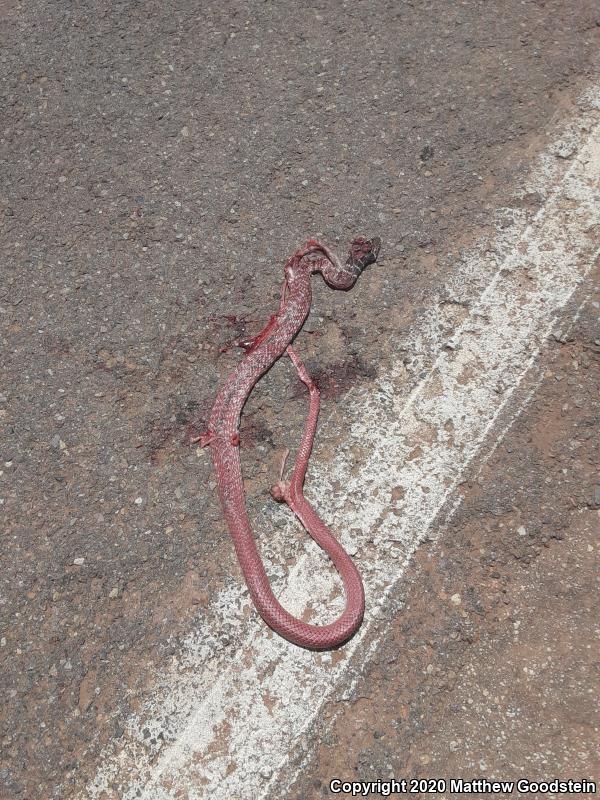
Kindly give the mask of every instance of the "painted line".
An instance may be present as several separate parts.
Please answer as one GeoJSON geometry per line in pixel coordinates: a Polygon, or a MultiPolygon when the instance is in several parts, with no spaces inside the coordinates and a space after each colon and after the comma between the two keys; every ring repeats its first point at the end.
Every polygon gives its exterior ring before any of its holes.
{"type": "MultiPolygon", "coordinates": [[[[102,766],[82,796],[94,800],[181,800],[247,800],[279,793],[289,771],[289,755],[309,748],[309,732],[325,701],[335,693],[352,691],[354,661],[364,662],[376,648],[377,639],[365,644],[416,546],[428,535],[475,458],[483,457],[496,422],[519,413],[511,408],[523,381],[567,305],[598,257],[598,227],[600,223],[600,91],[590,91],[581,99],[581,114],[539,162],[530,184],[545,200],[533,219],[511,209],[513,225],[465,259],[404,345],[413,358],[384,378],[367,398],[355,391],[343,411],[351,422],[334,462],[323,466],[314,458],[305,491],[348,548],[356,557],[366,585],[368,611],[361,632],[343,649],[333,654],[306,653],[275,636],[252,614],[244,616],[250,601],[237,577],[204,614],[167,675],[161,676],[140,713],[130,720],[125,737],[105,750],[102,766]],[[567,140],[570,150],[555,150],[567,140]]],[[[317,547],[311,541],[286,578],[281,565],[282,553],[294,530],[283,508],[268,506],[261,517],[261,530],[268,526],[269,549],[264,548],[267,571],[275,575],[274,586],[285,606],[298,615],[305,611],[305,598],[314,598],[312,621],[327,621],[342,608],[342,593],[331,599],[332,586],[339,586],[317,547]]]]}

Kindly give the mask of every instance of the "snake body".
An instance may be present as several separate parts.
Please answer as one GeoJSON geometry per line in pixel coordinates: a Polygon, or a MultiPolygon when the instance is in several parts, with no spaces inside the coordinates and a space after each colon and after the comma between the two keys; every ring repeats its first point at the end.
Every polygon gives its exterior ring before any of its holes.
{"type": "Polygon", "coordinates": [[[352,287],[364,268],[376,260],[381,240],[356,237],[352,243],[345,265],[324,245],[312,239],[295,253],[285,265],[285,283],[279,310],[260,333],[248,344],[245,357],[219,390],[209,419],[207,432],[200,438],[202,446],[210,445],[222,508],[251,597],[260,615],[273,630],[296,645],[312,649],[329,649],[346,641],[360,626],[364,612],[364,591],[361,578],[351,559],[303,496],[302,487],[315,433],[319,408],[319,392],[291,345],[309,313],[312,301],[311,275],[318,271],[332,288],[346,290],[352,287]],[[239,450],[239,425],[242,409],[256,383],[287,350],[311,397],[309,413],[290,482],[279,481],[271,490],[274,498],[286,502],[312,537],[331,558],[343,581],[346,598],[345,610],[333,623],[321,626],[306,623],[285,610],[273,593],[254,539],[246,508],[239,450]]]}

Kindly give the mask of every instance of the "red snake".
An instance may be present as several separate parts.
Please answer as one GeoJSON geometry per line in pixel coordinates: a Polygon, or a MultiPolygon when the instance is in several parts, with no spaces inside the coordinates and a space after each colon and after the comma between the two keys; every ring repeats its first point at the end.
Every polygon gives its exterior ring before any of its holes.
{"type": "Polygon", "coordinates": [[[309,313],[312,299],[311,274],[319,271],[331,288],[345,290],[351,289],[365,267],[375,262],[380,248],[380,240],[357,237],[352,242],[345,265],[324,245],[312,239],[285,264],[285,279],[279,310],[257,336],[243,344],[247,353],[237,368],[231,373],[218,393],[210,417],[206,433],[196,439],[203,446],[210,445],[222,508],[251,597],[260,615],[273,630],[296,645],[312,649],[328,649],[343,643],[356,632],[362,621],[365,604],[362,580],[351,559],[303,496],[303,484],[316,430],[319,407],[319,391],[291,345],[309,313]],[[256,383],[286,350],[300,377],[309,390],[310,402],[309,413],[290,482],[282,481],[285,458],[279,482],[271,489],[272,497],[288,505],[314,540],[331,558],[343,581],[346,598],[345,610],[337,620],[324,626],[308,624],[288,613],[274,596],[253,536],[246,508],[239,450],[239,425],[242,409],[256,383]]]}

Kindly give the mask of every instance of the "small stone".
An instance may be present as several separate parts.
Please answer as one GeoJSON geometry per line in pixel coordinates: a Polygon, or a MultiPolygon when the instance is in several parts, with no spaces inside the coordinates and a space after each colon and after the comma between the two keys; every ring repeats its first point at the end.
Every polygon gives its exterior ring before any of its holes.
{"type": "Polygon", "coordinates": [[[10,217],[14,216],[14,211],[11,207],[7,207],[4,211],[5,216],[10,217]]]}
{"type": "Polygon", "coordinates": [[[551,150],[556,157],[567,160],[573,156],[577,149],[574,143],[566,141],[557,142],[551,150]]]}
{"type": "Polygon", "coordinates": [[[450,598],[450,602],[455,605],[460,605],[462,601],[459,593],[454,593],[450,598]]]}
{"type": "Polygon", "coordinates": [[[85,558],[81,557],[77,557],[73,559],[73,565],[77,566],[81,566],[85,563],[85,558]]]}
{"type": "Polygon", "coordinates": [[[426,765],[430,763],[431,761],[431,757],[427,754],[422,754],[419,759],[421,764],[426,765]]]}
{"type": "Polygon", "coordinates": [[[143,499],[140,495],[139,497],[135,498],[134,503],[139,506],[141,506],[143,503],[143,499]]]}
{"type": "Polygon", "coordinates": [[[119,589],[115,586],[109,593],[109,595],[108,595],[110,599],[114,599],[118,598],[119,594],[119,589]]]}
{"type": "Polygon", "coordinates": [[[181,134],[184,138],[188,138],[190,134],[189,128],[187,126],[183,126],[180,132],[181,134]]]}
{"type": "Polygon", "coordinates": [[[52,437],[50,444],[51,449],[55,450],[55,451],[60,449],[60,442],[61,442],[60,438],[58,434],[57,434],[52,437]]]}
{"type": "Polygon", "coordinates": [[[597,507],[600,507],[600,485],[594,487],[592,501],[593,501],[593,505],[597,507]]]}
{"type": "Polygon", "coordinates": [[[523,526],[519,526],[517,529],[517,531],[518,535],[523,537],[527,535],[527,531],[525,527],[523,526]]]}

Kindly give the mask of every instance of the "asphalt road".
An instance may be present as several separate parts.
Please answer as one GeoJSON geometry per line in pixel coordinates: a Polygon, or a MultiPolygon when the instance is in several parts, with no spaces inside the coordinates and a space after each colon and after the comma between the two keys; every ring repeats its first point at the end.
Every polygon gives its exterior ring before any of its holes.
{"type": "MultiPolygon", "coordinates": [[[[336,413],[350,390],[370,387],[405,358],[409,333],[470,246],[510,220],[498,220],[498,208],[538,209],[542,201],[535,193],[519,195],[538,153],[545,150],[557,125],[576,115],[579,92],[597,82],[600,10],[594,0],[470,2],[247,3],[207,6],[145,2],[20,3],[0,0],[0,304],[2,332],[2,543],[0,579],[1,738],[0,797],[79,798],[100,767],[103,749],[125,738],[129,718],[143,711],[147,695],[179,654],[186,635],[207,615],[207,630],[227,649],[238,629],[210,609],[211,598],[241,579],[214,490],[209,461],[189,446],[189,437],[202,429],[218,382],[240,357],[232,343],[259,330],[278,303],[282,262],[308,237],[318,236],[342,250],[355,233],[379,234],[384,242],[380,264],[347,296],[315,283],[314,312],[298,345],[322,388],[324,414],[331,422],[323,453],[344,433],[344,418],[336,413]]],[[[282,448],[302,430],[306,398],[287,365],[278,364],[246,409],[241,439],[251,512],[263,514],[282,448]]],[[[399,717],[431,713],[429,724],[418,723],[434,737],[449,724],[445,704],[423,708],[421,679],[408,680],[404,661],[374,682],[405,679],[399,717]]],[[[597,320],[594,316],[575,341],[590,362],[581,414],[597,421],[597,320]]],[[[316,759],[298,796],[320,795],[328,774],[320,751],[336,740],[331,732],[312,731],[306,750],[316,759]]],[[[594,478],[582,473],[579,493],[565,492],[563,515],[594,507],[594,478]]],[[[338,755],[358,774],[371,770],[367,745],[340,739],[338,755]]],[[[524,457],[521,474],[507,494],[532,479],[541,493],[549,466],[524,457]]],[[[535,586],[534,568],[507,559],[495,580],[509,582],[523,568],[535,586]]],[[[485,478],[492,505],[506,466],[491,460],[485,478]]],[[[459,663],[493,658],[466,636],[459,663]]],[[[304,547],[302,539],[289,544],[283,563],[293,563],[304,547]]],[[[479,638],[503,634],[484,615],[479,638]]],[[[548,403],[568,403],[563,384],[548,394],[548,403]]],[[[525,528],[542,525],[532,505],[525,528]]],[[[374,735],[379,723],[367,716],[365,737],[374,735]]],[[[353,728],[352,710],[338,720],[331,723],[353,728]]],[[[524,433],[514,446],[523,455],[530,443],[524,433]]],[[[547,574],[558,582],[566,576],[549,563],[547,574]]],[[[475,597],[485,578],[470,575],[475,597]]],[[[501,542],[502,531],[491,525],[488,537],[501,542]]],[[[436,763],[434,743],[423,754],[436,763]]],[[[554,549],[567,545],[551,536],[554,549]]]]}

